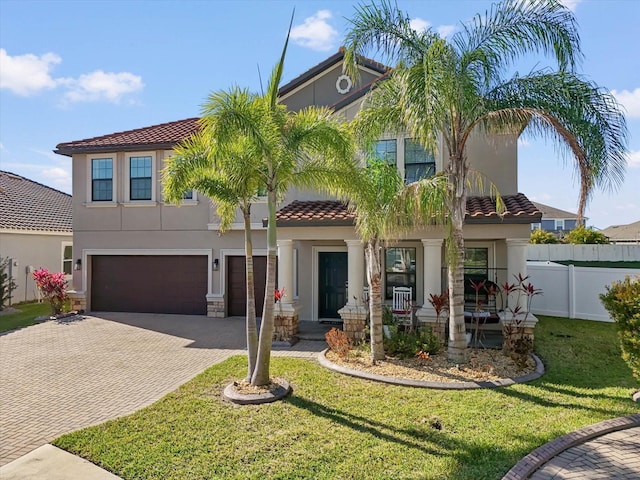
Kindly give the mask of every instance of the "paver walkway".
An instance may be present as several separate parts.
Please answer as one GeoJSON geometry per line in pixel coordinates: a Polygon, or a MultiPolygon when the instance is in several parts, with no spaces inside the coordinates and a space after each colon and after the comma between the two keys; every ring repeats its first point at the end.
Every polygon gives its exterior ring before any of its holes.
{"type": "Polygon", "coordinates": [[[530,477],[531,480],[607,479],[626,480],[640,480],[640,426],[607,434],[564,451],[547,463],[530,477]]]}
{"type": "MultiPolygon", "coordinates": [[[[76,317],[66,321],[51,321],[0,335],[0,465],[4,465],[67,432],[131,413],[158,400],[208,367],[233,355],[245,353],[244,322],[242,318],[213,319],[208,317],[152,314],[107,313],[97,316],[76,317]]],[[[273,350],[275,356],[314,357],[326,345],[322,342],[302,341],[292,347],[273,350]]]]}

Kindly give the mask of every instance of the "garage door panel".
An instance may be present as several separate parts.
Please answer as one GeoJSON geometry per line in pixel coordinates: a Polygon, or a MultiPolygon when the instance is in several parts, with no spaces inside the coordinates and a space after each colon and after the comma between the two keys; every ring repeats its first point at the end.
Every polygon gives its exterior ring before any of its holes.
{"type": "Polygon", "coordinates": [[[155,313],[206,314],[206,300],[208,277],[208,258],[204,256],[92,256],[91,310],[155,313]]]}

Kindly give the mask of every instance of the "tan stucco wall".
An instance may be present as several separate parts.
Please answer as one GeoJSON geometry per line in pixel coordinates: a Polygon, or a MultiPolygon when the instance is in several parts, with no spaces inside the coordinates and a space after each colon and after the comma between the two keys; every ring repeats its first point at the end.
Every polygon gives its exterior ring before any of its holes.
{"type": "Polygon", "coordinates": [[[44,268],[54,272],[62,272],[63,244],[72,242],[72,235],[49,234],[19,233],[0,233],[0,258],[9,257],[19,264],[13,267],[12,275],[17,284],[17,288],[12,295],[12,303],[21,302],[37,298],[37,288],[31,275],[25,273],[28,265],[35,269],[44,268]]]}

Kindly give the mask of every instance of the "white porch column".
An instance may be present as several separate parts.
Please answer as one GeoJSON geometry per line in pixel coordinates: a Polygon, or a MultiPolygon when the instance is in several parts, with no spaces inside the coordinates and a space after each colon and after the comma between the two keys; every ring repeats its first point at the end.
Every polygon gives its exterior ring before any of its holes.
{"type": "MultiPolygon", "coordinates": [[[[508,281],[510,284],[515,282],[518,275],[527,276],[527,247],[529,239],[519,239],[506,239],[507,249],[507,259],[508,281]]],[[[520,296],[520,307],[522,312],[526,311],[526,296],[520,296]]]]}
{"type": "Polygon", "coordinates": [[[437,319],[436,313],[433,307],[429,301],[430,294],[438,294],[442,293],[442,251],[443,239],[422,239],[423,249],[423,305],[417,310],[416,315],[419,322],[420,323],[435,324],[437,319]]]}
{"type": "Polygon", "coordinates": [[[293,296],[294,292],[293,287],[294,283],[293,274],[293,240],[283,239],[278,239],[277,243],[278,251],[278,288],[280,289],[284,288],[285,292],[285,296],[281,301],[282,304],[292,304],[294,300],[293,296]]]}
{"type": "Polygon", "coordinates": [[[364,246],[360,240],[345,240],[348,250],[348,296],[347,305],[352,306],[361,306],[365,303],[363,302],[364,274],[364,246]]]}
{"type": "Polygon", "coordinates": [[[368,312],[368,305],[363,300],[364,274],[364,246],[360,240],[345,240],[348,251],[348,297],[346,305],[337,311],[343,320],[343,329],[346,335],[352,340],[359,341],[364,338],[364,331],[366,324],[368,312]]]}

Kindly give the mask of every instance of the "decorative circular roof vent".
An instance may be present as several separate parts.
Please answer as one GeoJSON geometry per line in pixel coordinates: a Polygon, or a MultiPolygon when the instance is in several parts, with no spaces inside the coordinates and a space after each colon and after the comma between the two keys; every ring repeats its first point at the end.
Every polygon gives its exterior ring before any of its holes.
{"type": "Polygon", "coordinates": [[[337,78],[336,85],[336,89],[340,94],[345,95],[351,90],[352,86],[352,81],[348,75],[342,74],[337,78]]]}

